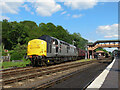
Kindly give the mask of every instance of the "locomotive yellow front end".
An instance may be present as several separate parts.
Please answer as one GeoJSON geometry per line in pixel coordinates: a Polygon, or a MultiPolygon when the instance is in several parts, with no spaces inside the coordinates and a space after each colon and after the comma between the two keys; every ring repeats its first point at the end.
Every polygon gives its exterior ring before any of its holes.
{"type": "Polygon", "coordinates": [[[28,57],[31,61],[32,65],[36,66],[37,65],[41,63],[41,59],[47,55],[47,42],[40,39],[34,39],[28,42],[27,55],[28,57]]]}

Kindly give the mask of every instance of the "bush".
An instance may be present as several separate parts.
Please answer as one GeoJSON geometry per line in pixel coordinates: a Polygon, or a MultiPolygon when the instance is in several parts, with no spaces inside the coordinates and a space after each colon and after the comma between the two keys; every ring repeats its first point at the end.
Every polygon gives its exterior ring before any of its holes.
{"type": "Polygon", "coordinates": [[[28,61],[18,62],[3,62],[1,66],[4,68],[17,67],[26,67],[27,64],[31,64],[30,63],[29,59],[28,61]]]}
{"type": "Polygon", "coordinates": [[[10,52],[11,58],[11,60],[22,60],[23,58],[26,54],[26,49],[27,51],[26,45],[22,45],[18,44],[18,45],[15,46],[17,47],[13,48],[15,49],[10,52]]]}
{"type": "Polygon", "coordinates": [[[11,60],[21,60],[23,57],[23,55],[19,53],[15,52],[11,54],[11,60]]]}

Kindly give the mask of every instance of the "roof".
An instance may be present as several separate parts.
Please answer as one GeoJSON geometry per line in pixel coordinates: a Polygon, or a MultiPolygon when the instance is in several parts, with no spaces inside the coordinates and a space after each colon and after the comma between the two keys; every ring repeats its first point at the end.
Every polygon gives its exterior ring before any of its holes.
{"type": "Polygon", "coordinates": [[[99,40],[97,41],[92,44],[88,44],[88,46],[93,46],[97,44],[98,43],[103,43],[116,42],[120,42],[120,40],[99,40]]]}
{"type": "Polygon", "coordinates": [[[96,53],[104,53],[106,52],[102,51],[98,50],[100,51],[96,51],[96,53]]]}

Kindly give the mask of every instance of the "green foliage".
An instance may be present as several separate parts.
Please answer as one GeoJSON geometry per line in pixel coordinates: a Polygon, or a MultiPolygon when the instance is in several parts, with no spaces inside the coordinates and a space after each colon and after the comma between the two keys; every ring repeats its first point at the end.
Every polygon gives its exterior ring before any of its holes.
{"type": "Polygon", "coordinates": [[[88,44],[92,44],[91,45],[95,43],[92,42],[88,42],[88,44]]]}
{"type": "Polygon", "coordinates": [[[29,40],[30,42],[30,40],[38,38],[43,35],[48,35],[59,39],[71,44],[73,44],[73,40],[74,41],[74,45],[78,47],[78,48],[85,49],[85,47],[84,47],[88,42],[89,41],[81,37],[80,33],[75,33],[71,34],[65,29],[61,26],[59,25],[55,26],[54,24],[49,22],[50,23],[44,24],[46,23],[40,23],[39,26],[34,22],[32,21],[23,21],[19,22],[19,23],[15,21],[13,22],[9,22],[6,20],[4,20],[1,22],[0,23],[2,23],[2,42],[5,49],[9,50],[9,52],[11,56],[11,60],[17,60],[22,59],[26,52],[26,47],[29,40]]]}
{"type": "Polygon", "coordinates": [[[4,68],[17,67],[24,67],[28,64],[30,64],[30,61],[25,61],[21,62],[3,62],[2,65],[3,69],[4,68]]]}
{"type": "Polygon", "coordinates": [[[26,47],[28,46],[24,45],[17,44],[15,48],[13,48],[15,49],[9,52],[11,56],[11,60],[22,60],[23,58],[26,54],[27,47],[26,49],[26,47]]]}
{"type": "Polygon", "coordinates": [[[97,59],[82,59],[80,60],[75,61],[78,62],[83,62],[95,60],[97,59]]]}
{"type": "Polygon", "coordinates": [[[2,56],[7,56],[8,53],[3,51],[2,49],[2,56]]]}
{"type": "Polygon", "coordinates": [[[109,52],[105,49],[101,48],[98,48],[94,51],[104,51],[105,53],[109,52]]]}
{"type": "Polygon", "coordinates": [[[2,54],[2,44],[0,44],[0,57],[2,54]]]}
{"type": "Polygon", "coordinates": [[[75,46],[76,46],[82,49],[85,49],[85,46],[88,42],[89,41],[81,37],[80,33],[73,33],[72,35],[73,39],[75,42],[75,46]]]}

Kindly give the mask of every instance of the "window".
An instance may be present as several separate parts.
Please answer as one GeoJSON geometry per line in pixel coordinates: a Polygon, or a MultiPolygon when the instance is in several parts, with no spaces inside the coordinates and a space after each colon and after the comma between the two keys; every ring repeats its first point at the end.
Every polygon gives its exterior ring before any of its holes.
{"type": "Polygon", "coordinates": [[[50,53],[52,53],[52,45],[50,43],[50,53]]]}
{"type": "Polygon", "coordinates": [[[61,49],[62,47],[60,43],[60,45],[60,52],[61,54],[61,49]]]}
{"type": "Polygon", "coordinates": [[[67,46],[67,54],[68,52],[70,48],[71,47],[67,46]]]}

